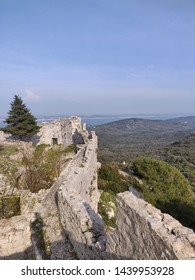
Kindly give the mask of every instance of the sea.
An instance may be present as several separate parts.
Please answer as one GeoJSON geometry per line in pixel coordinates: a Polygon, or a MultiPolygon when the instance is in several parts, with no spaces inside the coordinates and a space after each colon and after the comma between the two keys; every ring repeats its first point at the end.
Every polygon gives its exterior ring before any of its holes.
{"type": "MultiPolygon", "coordinates": [[[[165,120],[180,117],[189,116],[186,114],[127,114],[123,115],[103,115],[83,116],[79,116],[81,119],[82,123],[86,123],[87,126],[91,126],[95,127],[96,126],[105,124],[124,119],[137,118],[147,119],[156,120],[165,120]]],[[[45,122],[51,122],[58,119],[66,117],[72,117],[70,116],[37,116],[37,121],[38,123],[45,122]]],[[[0,128],[5,126],[7,125],[3,122],[4,118],[0,116],[0,128]]]]}

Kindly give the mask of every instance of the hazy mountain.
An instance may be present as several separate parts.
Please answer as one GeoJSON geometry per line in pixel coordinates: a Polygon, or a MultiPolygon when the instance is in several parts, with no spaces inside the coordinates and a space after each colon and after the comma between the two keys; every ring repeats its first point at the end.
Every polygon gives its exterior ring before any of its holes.
{"type": "Polygon", "coordinates": [[[172,143],[172,142],[181,140],[195,131],[195,116],[190,116],[188,117],[181,117],[173,119],[165,120],[152,120],[136,118],[126,119],[117,121],[103,125],[97,126],[95,130],[98,136],[99,142],[99,156],[102,161],[107,161],[113,160],[120,161],[127,160],[131,157],[134,157],[143,153],[147,155],[152,155],[154,151],[162,147],[164,147],[172,143]]]}

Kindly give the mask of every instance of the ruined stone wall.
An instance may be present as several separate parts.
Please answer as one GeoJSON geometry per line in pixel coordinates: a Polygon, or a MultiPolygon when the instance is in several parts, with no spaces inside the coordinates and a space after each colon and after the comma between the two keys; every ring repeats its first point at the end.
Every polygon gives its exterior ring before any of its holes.
{"type": "Polygon", "coordinates": [[[61,135],[59,144],[64,144],[62,145],[68,146],[72,144],[73,143],[72,136],[72,123],[71,119],[61,119],[60,122],[60,135],[61,135]]]}
{"type": "Polygon", "coordinates": [[[97,208],[98,196],[91,196],[92,185],[94,188],[94,194],[96,190],[97,162],[96,148],[97,150],[97,137],[92,133],[92,138],[88,145],[83,147],[72,162],[66,179],[61,182],[58,187],[57,197],[60,216],[63,227],[68,233],[75,250],[80,259],[177,259],[186,259],[195,258],[195,235],[192,230],[182,226],[179,222],[167,214],[163,214],[157,209],[148,203],[129,192],[118,194],[117,199],[117,228],[114,233],[106,236],[103,229],[103,224],[97,213],[97,208]]]}
{"type": "Polygon", "coordinates": [[[118,195],[117,198],[117,228],[114,234],[109,236],[107,240],[107,256],[110,257],[110,253],[116,252],[115,253],[112,258],[119,259],[190,259],[195,258],[195,235],[193,231],[183,226],[176,220],[168,214],[164,214],[159,210],[147,203],[143,200],[136,197],[131,192],[126,192],[118,195]]]}
{"type": "Polygon", "coordinates": [[[52,145],[52,138],[58,138],[58,143],[61,144],[62,144],[61,127],[61,125],[60,120],[55,121],[50,123],[42,123],[40,127],[40,130],[38,134],[39,139],[38,140],[38,144],[45,144],[52,145]]]}
{"type": "Polygon", "coordinates": [[[72,189],[64,188],[58,191],[58,206],[60,214],[62,224],[66,232],[69,236],[71,242],[76,252],[79,259],[101,259],[101,252],[105,250],[106,236],[104,230],[104,224],[102,220],[86,201],[76,192],[72,189]]]}
{"type": "Polygon", "coordinates": [[[97,157],[97,136],[93,133],[92,139],[88,140],[88,145],[80,145],[80,150],[71,162],[70,164],[62,174],[61,178],[63,177],[64,179],[61,185],[60,184],[61,189],[66,189],[73,190],[79,194],[96,212],[97,210],[97,206],[99,199],[100,194],[97,188],[97,172],[98,168],[97,157]]]}
{"type": "Polygon", "coordinates": [[[97,189],[97,136],[92,132],[92,138],[87,145],[81,148],[78,154],[71,163],[71,169],[69,168],[69,172],[57,192],[57,199],[61,222],[66,232],[67,232],[77,254],[80,259],[97,259],[101,258],[101,251],[105,251],[105,245],[106,239],[104,229],[104,223],[97,213],[97,206],[99,199],[99,192],[97,189]]]}
{"type": "MultiPolygon", "coordinates": [[[[63,256],[63,234],[68,234],[77,255],[79,259],[191,259],[195,258],[195,235],[193,231],[183,226],[177,221],[169,215],[161,213],[160,211],[136,196],[129,192],[118,194],[117,199],[117,227],[113,234],[105,235],[103,221],[97,213],[97,206],[99,199],[99,192],[97,188],[97,136],[92,131],[90,139],[84,144],[79,146],[79,151],[68,164],[54,184],[51,189],[41,194],[41,201],[37,205],[33,207],[33,211],[39,213],[41,217],[46,225],[46,234],[51,243],[52,259],[58,259],[63,256]],[[57,210],[58,211],[63,229],[58,220],[57,210]]],[[[33,252],[31,241],[30,222],[30,214],[25,211],[26,215],[14,217],[0,221],[0,259],[31,259],[33,252]]],[[[72,136],[73,126],[67,124],[68,120],[64,120],[56,129],[62,130],[64,135],[66,130],[68,137],[72,136]]]]}
{"type": "Polygon", "coordinates": [[[16,216],[11,218],[7,219],[0,220],[0,259],[32,259],[33,257],[33,252],[31,240],[31,235],[29,221],[23,216],[16,216]]]}
{"type": "Polygon", "coordinates": [[[32,140],[34,143],[37,142],[37,144],[46,144],[53,145],[53,138],[57,138],[58,144],[63,144],[64,146],[68,146],[72,144],[84,144],[88,135],[88,134],[85,128],[81,123],[81,119],[77,117],[73,117],[71,118],[65,118],[61,119],[48,123],[42,123],[40,126],[40,130],[37,136],[33,137],[32,140]]]}

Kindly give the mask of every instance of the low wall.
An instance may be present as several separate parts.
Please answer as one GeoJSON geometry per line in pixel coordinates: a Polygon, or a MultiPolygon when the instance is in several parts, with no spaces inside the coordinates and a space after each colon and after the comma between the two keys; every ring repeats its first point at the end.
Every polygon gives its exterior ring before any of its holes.
{"type": "Polygon", "coordinates": [[[104,223],[97,213],[97,207],[100,195],[97,186],[97,138],[95,134],[92,134],[92,138],[87,145],[82,148],[68,167],[69,172],[65,171],[66,175],[57,192],[57,200],[61,221],[65,231],[69,234],[69,237],[77,254],[80,259],[97,259],[101,258],[101,252],[105,250],[105,243],[106,241],[104,229],[104,223]]]}
{"type": "Polygon", "coordinates": [[[97,136],[94,134],[92,138],[87,145],[81,145],[79,151],[63,172],[56,182],[53,187],[56,192],[59,188],[64,189],[73,190],[81,196],[92,208],[94,210],[97,212],[97,207],[100,195],[97,185],[97,172],[98,168],[97,157],[97,136]]]}
{"type": "Polygon", "coordinates": [[[176,220],[168,214],[164,214],[159,210],[147,203],[143,200],[135,197],[131,192],[125,192],[117,195],[117,229],[113,235],[108,236],[106,247],[107,247],[107,256],[112,256],[109,254],[115,252],[112,258],[119,259],[186,259],[191,259],[195,258],[195,234],[192,230],[183,226],[176,220]]]}
{"type": "Polygon", "coordinates": [[[60,214],[61,220],[62,225],[69,236],[71,242],[76,252],[79,259],[101,259],[101,252],[106,250],[105,249],[106,238],[104,230],[104,224],[102,220],[98,215],[91,207],[78,193],[71,189],[62,187],[64,188],[58,191],[58,206],[60,214]]]}

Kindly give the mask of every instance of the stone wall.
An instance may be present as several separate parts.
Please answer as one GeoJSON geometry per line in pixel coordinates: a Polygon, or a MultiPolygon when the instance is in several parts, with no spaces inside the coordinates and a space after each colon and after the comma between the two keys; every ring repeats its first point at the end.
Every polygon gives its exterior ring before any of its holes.
{"type": "Polygon", "coordinates": [[[60,186],[57,192],[57,196],[58,206],[62,224],[65,230],[69,235],[69,237],[77,254],[80,259],[97,259],[101,258],[101,252],[105,250],[105,245],[106,239],[104,229],[104,223],[97,213],[97,206],[100,194],[97,188],[97,170],[98,166],[97,161],[97,136],[92,132],[91,138],[86,146],[82,147],[78,154],[71,163],[71,167],[69,172],[60,186]]]}
{"type": "Polygon", "coordinates": [[[53,145],[53,138],[57,139],[57,143],[59,144],[63,144],[64,146],[68,146],[72,144],[84,144],[86,139],[88,135],[88,133],[85,128],[86,127],[81,124],[81,119],[77,117],[74,117],[70,118],[65,118],[46,123],[41,123],[39,132],[36,136],[32,138],[32,141],[38,144],[46,144],[53,145]]]}
{"type": "Polygon", "coordinates": [[[0,259],[32,259],[33,257],[33,251],[31,241],[31,235],[29,221],[23,216],[16,216],[8,219],[4,219],[0,221],[0,259]]]}
{"type": "Polygon", "coordinates": [[[76,252],[79,259],[101,259],[101,252],[105,251],[106,237],[104,230],[104,224],[102,220],[86,201],[76,192],[72,189],[64,189],[58,191],[58,206],[60,214],[61,220],[62,225],[69,236],[71,242],[76,252]]]}
{"type": "Polygon", "coordinates": [[[116,252],[113,256],[114,259],[191,259],[195,258],[195,235],[192,230],[183,226],[176,220],[168,214],[164,214],[159,210],[147,203],[143,200],[136,197],[131,192],[127,192],[117,195],[117,228],[114,234],[108,236],[107,243],[107,255],[104,257],[111,257],[110,253],[116,252]]]}
{"type": "MultiPolygon", "coordinates": [[[[89,140],[86,132],[85,137],[85,144],[79,145],[79,151],[68,164],[52,187],[48,190],[35,194],[30,198],[26,197],[26,204],[27,210],[22,208],[22,215],[8,219],[4,219],[0,221],[0,259],[32,259],[34,255],[34,250],[31,243],[30,218],[33,212],[38,213],[43,221],[46,236],[51,252],[51,259],[73,259],[74,255],[70,255],[70,249],[80,259],[195,259],[195,235],[193,231],[183,226],[177,221],[169,215],[161,213],[160,211],[136,196],[129,192],[118,194],[117,199],[117,227],[113,234],[106,235],[104,231],[104,224],[101,218],[97,213],[97,207],[100,195],[97,186],[97,171],[98,167],[97,158],[97,136],[92,132],[89,140]],[[71,240],[71,247],[66,241],[71,240]],[[66,246],[68,251],[64,253],[65,249],[66,246]],[[64,239],[68,235],[70,239],[64,239]],[[61,217],[59,222],[58,215],[61,217]]],[[[65,122],[69,121],[66,118],[63,122],[59,122],[60,126],[56,125],[56,133],[60,130],[65,137],[71,137],[75,133],[79,133],[82,128],[77,119],[70,126],[65,122]]],[[[57,135],[48,135],[49,139],[57,135]]]]}
{"type": "Polygon", "coordinates": [[[157,209],[129,192],[118,194],[117,199],[117,228],[114,233],[106,236],[103,227],[103,223],[97,212],[97,204],[99,196],[97,194],[97,157],[96,153],[97,145],[97,138],[95,134],[92,134],[92,138],[89,142],[87,146],[82,147],[78,154],[70,164],[67,170],[64,179],[59,182],[57,196],[58,206],[62,225],[68,234],[77,254],[80,259],[188,259],[195,258],[195,235],[192,230],[182,226],[179,222],[167,214],[163,214],[157,209]],[[94,189],[94,197],[92,195],[94,189]]]}
{"type": "Polygon", "coordinates": [[[38,144],[44,144],[53,145],[53,138],[56,138],[58,142],[58,144],[62,144],[66,146],[72,144],[72,140],[71,133],[72,129],[70,120],[68,119],[64,119],[63,121],[59,120],[54,121],[49,123],[42,123],[40,126],[40,130],[36,137],[40,138],[37,140],[38,144]]]}
{"type": "Polygon", "coordinates": [[[55,187],[56,191],[59,186],[61,190],[67,189],[69,190],[73,190],[76,192],[97,212],[97,207],[99,199],[100,194],[97,187],[97,172],[98,168],[97,157],[97,136],[92,132],[92,138],[89,140],[87,145],[80,145],[79,148],[80,149],[77,154],[64,171],[61,175],[57,182],[57,187],[55,187]]]}

